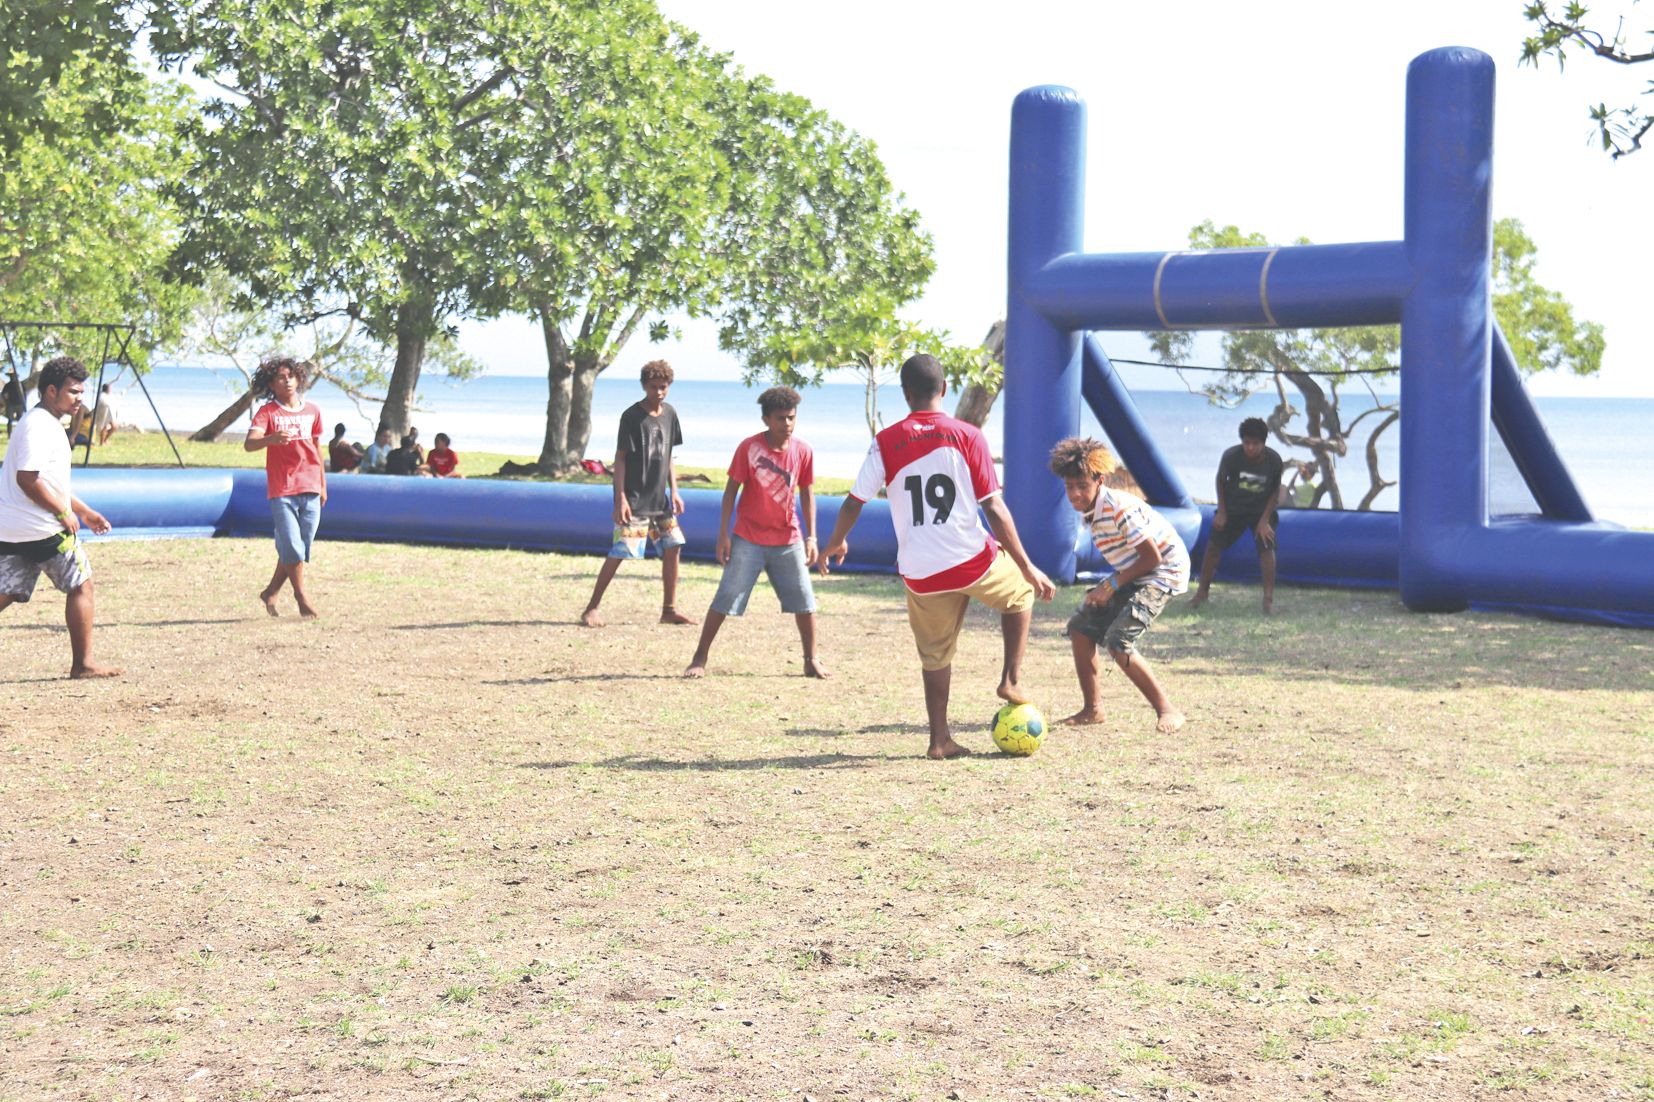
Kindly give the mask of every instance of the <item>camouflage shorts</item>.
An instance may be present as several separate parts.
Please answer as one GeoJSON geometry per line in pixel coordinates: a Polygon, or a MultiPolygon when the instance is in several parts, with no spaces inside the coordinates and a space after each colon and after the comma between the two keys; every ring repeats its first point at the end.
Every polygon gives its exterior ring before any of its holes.
{"type": "Polygon", "coordinates": [[[686,539],[673,513],[634,515],[629,525],[616,527],[608,557],[622,559],[643,559],[650,544],[660,553],[672,548],[684,546],[686,539]]]}
{"type": "Polygon", "coordinates": [[[1137,641],[1169,603],[1171,594],[1163,588],[1145,583],[1135,583],[1115,592],[1103,606],[1083,604],[1067,624],[1067,634],[1079,633],[1103,645],[1112,652],[1127,654],[1134,653],[1137,641]]]}
{"type": "Polygon", "coordinates": [[[69,537],[72,542],[68,548],[42,561],[37,561],[20,554],[0,555],[0,593],[12,597],[17,603],[27,603],[30,599],[39,576],[44,573],[58,590],[65,593],[72,592],[92,577],[92,569],[79,538],[69,537]]]}

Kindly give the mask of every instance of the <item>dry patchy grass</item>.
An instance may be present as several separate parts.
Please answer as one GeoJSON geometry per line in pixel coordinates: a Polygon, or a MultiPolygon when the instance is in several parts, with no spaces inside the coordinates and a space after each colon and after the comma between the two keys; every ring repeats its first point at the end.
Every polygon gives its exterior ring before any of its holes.
{"type": "MultiPolygon", "coordinates": [[[[1084,1098],[1654,1098],[1653,636],[1487,615],[1413,616],[1390,595],[1286,589],[1275,619],[1255,615],[1256,590],[1226,586],[1199,615],[1174,604],[1145,648],[1192,722],[1175,740],[1153,735],[1151,714],[1117,673],[1106,682],[1107,724],[1051,737],[1035,758],[923,761],[922,693],[895,581],[838,576],[821,586],[823,653],[837,679],[803,680],[793,626],[765,593],[723,632],[706,682],[680,681],[696,630],[659,628],[657,567],[626,567],[604,606],[613,627],[576,629],[596,560],[523,553],[323,544],[311,574],[324,621],[267,620],[255,597],[273,558],[267,541],[99,543],[100,657],[128,667],[117,683],[67,683],[61,598],[49,591],[0,619],[0,1099],[1084,1098]]],[[[954,713],[962,741],[984,750],[998,651],[992,617],[974,611],[956,668],[954,713]]],[[[1040,608],[1026,680],[1051,715],[1078,704],[1061,625],[1076,598],[1040,608]]],[[[689,566],[680,607],[704,610],[717,570],[689,566]]]]}

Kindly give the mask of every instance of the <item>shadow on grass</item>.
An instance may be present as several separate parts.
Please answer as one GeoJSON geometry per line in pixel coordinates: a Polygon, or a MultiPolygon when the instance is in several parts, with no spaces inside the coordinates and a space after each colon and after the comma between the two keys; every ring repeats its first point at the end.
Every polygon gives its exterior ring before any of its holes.
{"type": "Polygon", "coordinates": [[[888,756],[875,754],[843,754],[836,753],[768,758],[681,761],[634,755],[625,755],[594,762],[578,761],[524,763],[520,768],[550,771],[569,768],[593,768],[618,769],[648,772],[714,772],[777,769],[838,769],[865,768],[868,764],[894,760],[888,756]]]}
{"type": "Polygon", "coordinates": [[[507,628],[520,627],[576,627],[580,626],[577,620],[477,620],[430,624],[407,624],[391,625],[390,630],[405,631],[454,630],[495,627],[507,628]]]}
{"type": "Polygon", "coordinates": [[[845,728],[790,728],[784,732],[787,737],[802,738],[838,738],[861,734],[907,734],[924,741],[928,736],[928,730],[924,725],[912,724],[889,723],[851,729],[845,728]]]}

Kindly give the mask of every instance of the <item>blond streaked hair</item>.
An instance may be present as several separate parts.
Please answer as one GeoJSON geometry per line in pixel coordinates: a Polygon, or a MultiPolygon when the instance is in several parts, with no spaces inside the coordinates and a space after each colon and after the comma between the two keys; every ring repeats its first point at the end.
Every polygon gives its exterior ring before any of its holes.
{"type": "Polygon", "coordinates": [[[1105,445],[1096,439],[1088,437],[1071,437],[1061,441],[1052,449],[1049,459],[1049,468],[1055,475],[1066,480],[1077,479],[1101,480],[1118,468],[1117,461],[1105,445]]]}

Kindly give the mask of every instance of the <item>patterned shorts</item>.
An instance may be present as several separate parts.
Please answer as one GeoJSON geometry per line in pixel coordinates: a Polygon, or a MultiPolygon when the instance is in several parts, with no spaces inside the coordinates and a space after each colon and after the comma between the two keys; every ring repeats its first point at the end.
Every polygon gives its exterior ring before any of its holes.
{"type": "Polygon", "coordinates": [[[1166,589],[1144,583],[1135,583],[1115,592],[1103,606],[1083,604],[1067,624],[1067,633],[1083,635],[1105,646],[1109,651],[1125,654],[1134,653],[1137,641],[1169,603],[1171,595],[1166,589]]]}
{"type": "Polygon", "coordinates": [[[650,544],[659,552],[683,546],[686,540],[674,514],[666,513],[645,515],[634,514],[630,524],[616,527],[608,557],[620,559],[643,559],[650,544]]]}
{"type": "Polygon", "coordinates": [[[90,562],[78,537],[69,537],[72,542],[68,548],[40,562],[20,554],[0,555],[0,593],[12,597],[17,603],[25,603],[30,600],[39,576],[44,573],[59,591],[68,593],[78,588],[92,577],[90,562]]]}

